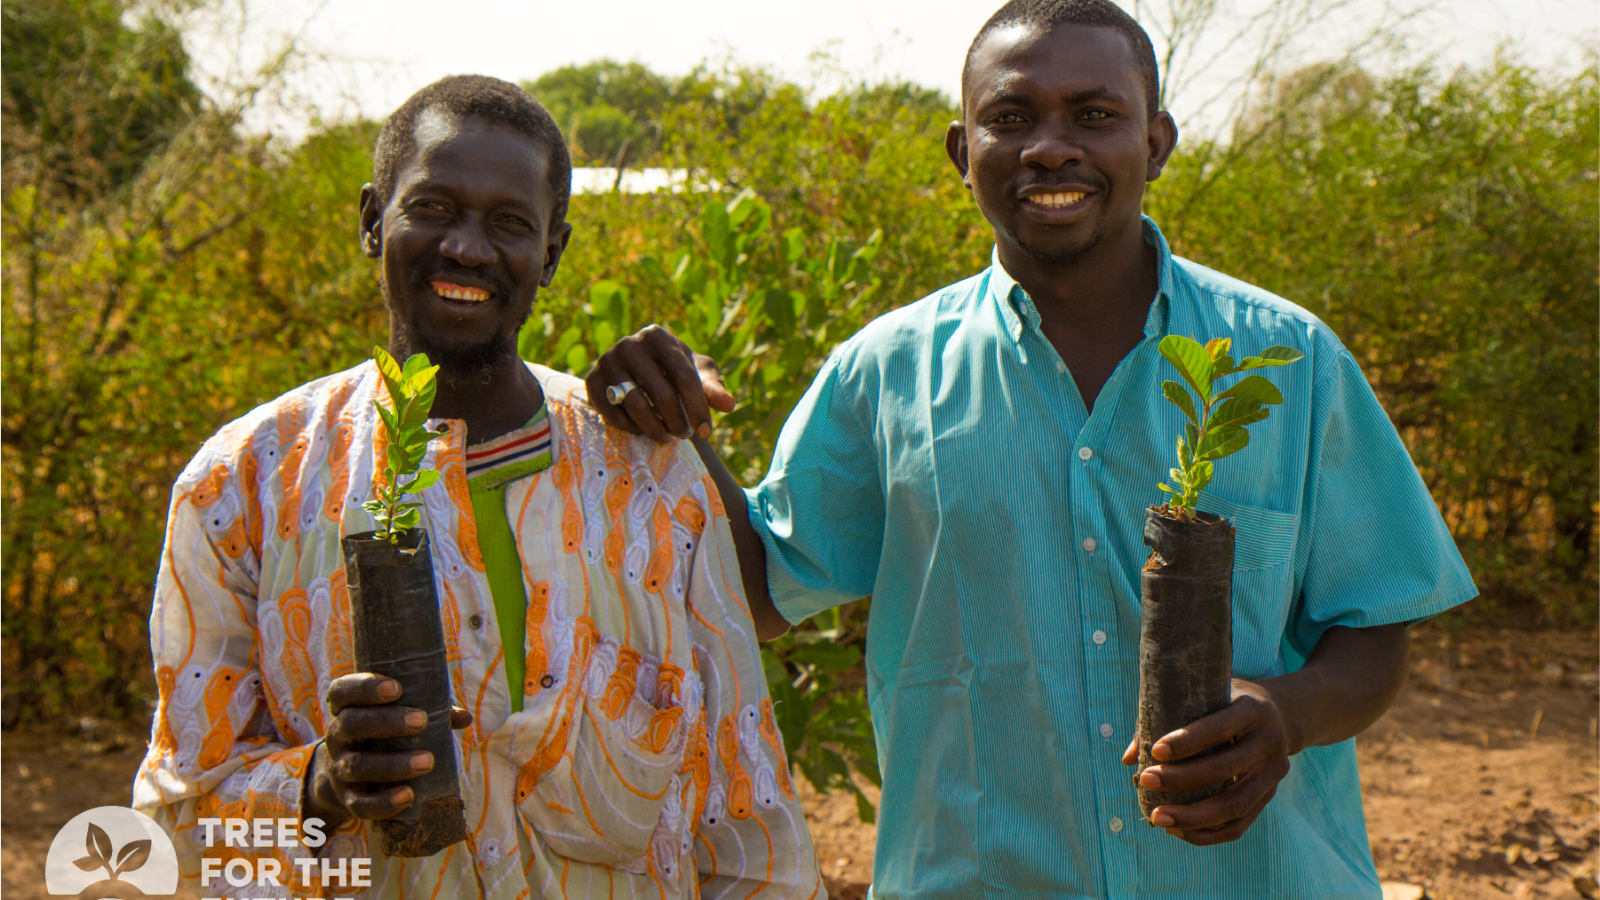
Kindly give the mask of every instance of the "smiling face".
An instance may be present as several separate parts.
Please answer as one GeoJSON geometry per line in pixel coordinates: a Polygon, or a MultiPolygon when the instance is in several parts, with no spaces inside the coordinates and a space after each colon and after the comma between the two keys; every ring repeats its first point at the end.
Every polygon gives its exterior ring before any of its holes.
{"type": "Polygon", "coordinates": [[[386,205],[370,183],[361,189],[362,247],[369,257],[381,259],[385,299],[390,311],[391,347],[399,359],[416,352],[426,352],[447,380],[486,379],[495,366],[515,359],[517,331],[530,313],[539,287],[549,285],[570,234],[570,224],[550,222],[555,199],[546,177],[547,153],[537,142],[509,127],[477,118],[458,119],[432,109],[417,118],[415,151],[397,173],[394,190],[386,205]]]}
{"type": "Polygon", "coordinates": [[[996,234],[1003,260],[1019,253],[1046,265],[1072,265],[1111,241],[1140,240],[1140,208],[1145,183],[1157,178],[1176,141],[1176,129],[1167,113],[1148,114],[1145,89],[1128,40],[1113,28],[1064,24],[1045,30],[1029,25],[1004,26],[989,33],[974,51],[967,70],[963,121],[951,124],[945,148],[996,234]]]}

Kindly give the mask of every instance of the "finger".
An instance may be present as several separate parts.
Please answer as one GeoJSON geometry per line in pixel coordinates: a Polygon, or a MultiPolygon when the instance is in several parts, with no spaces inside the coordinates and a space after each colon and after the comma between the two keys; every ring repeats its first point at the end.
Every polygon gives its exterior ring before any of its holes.
{"type": "Polygon", "coordinates": [[[359,818],[373,820],[380,820],[393,817],[412,803],[415,798],[414,790],[407,785],[396,788],[386,787],[375,790],[368,790],[347,785],[341,796],[342,801],[351,814],[359,818]]]}
{"type": "Polygon", "coordinates": [[[426,751],[404,752],[348,752],[335,759],[330,771],[336,780],[349,784],[383,784],[409,780],[430,771],[434,764],[433,755],[426,751]]]}
{"type": "Polygon", "coordinates": [[[391,703],[400,697],[402,692],[401,685],[393,679],[371,673],[356,673],[338,677],[330,685],[327,697],[331,713],[336,716],[347,706],[373,706],[391,703]]]}
{"type": "Polygon", "coordinates": [[[1122,763],[1125,765],[1135,765],[1138,761],[1138,742],[1136,737],[1129,744],[1122,757],[1122,763]]]}
{"type": "Polygon", "coordinates": [[[333,718],[328,729],[327,739],[336,751],[354,742],[410,735],[421,732],[427,725],[428,716],[424,710],[397,706],[371,707],[351,706],[333,718]]]}
{"type": "Polygon", "coordinates": [[[461,707],[452,707],[450,716],[451,726],[452,730],[459,730],[469,727],[473,721],[473,716],[471,712],[461,707]]]}
{"type": "Polygon", "coordinates": [[[672,436],[654,407],[641,389],[637,388],[627,393],[623,400],[621,407],[633,425],[632,433],[641,433],[655,441],[666,441],[672,436]]]}
{"type": "Polygon", "coordinates": [[[681,402],[686,418],[686,426],[702,438],[708,437],[711,431],[711,418],[705,389],[699,372],[687,348],[679,343],[663,354],[660,361],[667,377],[671,380],[677,399],[681,402]]]}
{"type": "MultiPolygon", "coordinates": [[[[689,436],[689,426],[684,414],[682,398],[673,385],[673,379],[662,370],[663,361],[653,360],[649,363],[632,370],[634,380],[647,398],[655,414],[669,433],[680,438],[689,436]]],[[[695,377],[695,391],[699,390],[698,381],[695,377]]],[[[632,406],[629,406],[630,415],[634,415],[632,406]]]]}
{"type": "Polygon", "coordinates": [[[1241,837],[1259,817],[1275,794],[1275,788],[1259,799],[1255,805],[1242,816],[1214,828],[1185,829],[1171,828],[1166,829],[1169,833],[1195,846],[1209,846],[1234,841],[1241,837]]]}
{"type": "Polygon", "coordinates": [[[1184,759],[1214,746],[1226,743],[1256,727],[1261,721],[1263,709],[1259,701],[1247,695],[1238,697],[1228,706],[1160,738],[1151,749],[1151,756],[1159,761],[1184,759]]]}
{"type": "Polygon", "coordinates": [[[1245,775],[1214,796],[1186,805],[1162,805],[1152,811],[1150,818],[1152,824],[1184,830],[1217,828],[1243,816],[1260,803],[1262,798],[1274,792],[1277,784],[1289,770],[1289,761],[1285,758],[1245,775]]]}
{"type": "Polygon", "coordinates": [[[608,425],[631,434],[638,434],[642,431],[629,417],[626,412],[609,402],[606,395],[606,388],[627,379],[625,374],[620,374],[613,362],[613,355],[618,351],[614,349],[606,352],[585,379],[585,383],[590,404],[608,425]]]}
{"type": "Polygon", "coordinates": [[[733,411],[735,400],[732,394],[724,385],[720,369],[714,360],[702,354],[694,353],[694,360],[696,369],[709,404],[713,408],[725,413],[733,411]]]}
{"type": "Polygon", "coordinates": [[[1180,762],[1168,762],[1144,769],[1139,775],[1139,787],[1166,792],[1189,791],[1228,781],[1254,771],[1274,755],[1270,741],[1247,739],[1221,748],[1217,752],[1204,756],[1188,758],[1180,762]]]}

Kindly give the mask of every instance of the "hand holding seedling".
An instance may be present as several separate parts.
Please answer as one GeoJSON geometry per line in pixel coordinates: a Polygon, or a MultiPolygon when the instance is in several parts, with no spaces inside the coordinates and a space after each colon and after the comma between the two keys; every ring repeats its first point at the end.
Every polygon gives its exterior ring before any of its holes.
{"type": "MultiPolygon", "coordinates": [[[[365,741],[418,734],[428,725],[426,711],[395,704],[401,697],[401,686],[395,680],[371,673],[355,673],[335,679],[329,687],[328,704],[333,717],[323,741],[318,744],[308,769],[303,816],[317,816],[334,828],[351,817],[379,820],[394,816],[411,804],[415,794],[410,787],[393,785],[429,772],[435,763],[430,753],[372,752],[361,749],[365,741]]],[[[458,730],[469,726],[474,718],[468,710],[452,706],[451,727],[458,730]]]]}
{"type": "MultiPolygon", "coordinates": [[[[1309,747],[1330,745],[1354,737],[1381,716],[1405,685],[1409,638],[1404,624],[1363,628],[1329,627],[1299,671],[1258,681],[1232,680],[1232,704],[1158,740],[1151,753],[1161,764],[1145,770],[1141,786],[1172,792],[1224,781],[1233,781],[1217,795],[1192,804],[1160,806],[1151,812],[1152,823],[1190,844],[1205,846],[1237,840],[1257,820],[1290,769],[1288,758],[1309,747]],[[1197,753],[1220,746],[1215,754],[1196,759],[1197,753]]],[[[1138,758],[1136,742],[1123,754],[1124,765],[1136,765],[1138,758]]]]}
{"type": "MultiPolygon", "coordinates": [[[[333,680],[327,699],[333,717],[323,741],[318,744],[306,777],[303,811],[336,826],[351,817],[379,820],[395,816],[415,799],[410,786],[391,786],[431,771],[435,763],[430,753],[376,752],[362,750],[365,741],[414,735],[423,731],[429,721],[425,710],[395,705],[403,690],[396,680],[365,671],[333,680]]],[[[383,348],[373,347],[374,358],[389,394],[391,407],[374,400],[387,439],[385,482],[363,506],[378,524],[373,538],[398,543],[402,534],[420,525],[420,504],[403,499],[408,494],[417,494],[438,481],[437,470],[418,471],[430,441],[442,434],[425,428],[436,390],[437,370],[422,353],[409,357],[402,367],[383,348]]],[[[451,727],[459,730],[473,721],[468,710],[451,707],[451,727]]]]}
{"type": "Polygon", "coordinates": [[[1191,520],[1202,489],[1213,479],[1213,461],[1242,450],[1250,442],[1246,426],[1268,418],[1269,412],[1264,406],[1282,404],[1283,398],[1277,387],[1262,375],[1249,375],[1222,392],[1214,391],[1218,378],[1258,368],[1287,365],[1304,357],[1300,351],[1281,346],[1270,347],[1255,357],[1248,357],[1236,363],[1229,354],[1231,339],[1218,337],[1202,345],[1187,336],[1169,335],[1158,344],[1159,352],[1170,361],[1200,401],[1199,407],[1183,385],[1171,380],[1163,382],[1163,395],[1183,412],[1187,420],[1183,434],[1176,439],[1179,467],[1169,470],[1174,485],[1159,484],[1160,490],[1173,495],[1166,510],[1170,517],[1191,520]]]}

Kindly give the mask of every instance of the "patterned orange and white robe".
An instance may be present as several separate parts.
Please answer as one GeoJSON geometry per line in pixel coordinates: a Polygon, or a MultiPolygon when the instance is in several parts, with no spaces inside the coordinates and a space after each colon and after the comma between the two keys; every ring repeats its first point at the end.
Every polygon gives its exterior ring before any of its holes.
{"type": "MultiPolygon", "coordinates": [[[[373,858],[369,898],[688,897],[807,900],[825,895],[769,699],[724,505],[688,443],[659,444],[607,428],[588,404],[581,381],[532,366],[550,404],[554,465],[509,486],[506,499],[528,595],[525,646],[504,649],[478,543],[464,465],[465,423],[439,419],[427,461],[443,478],[423,495],[457,704],[472,711],[475,723],[457,734],[459,768],[471,839],[425,859],[390,859],[359,820],[334,835],[323,855],[373,858]],[[505,651],[525,654],[524,710],[513,714],[501,660],[505,651]]],[[[135,780],[134,804],[173,832],[185,883],[205,896],[246,896],[220,880],[200,886],[201,859],[272,853],[289,873],[306,848],[243,851],[206,842],[198,817],[298,818],[306,766],[331,717],[324,698],[332,678],[355,671],[340,536],[374,527],[360,504],[370,496],[383,444],[372,402],[381,389],[375,367],[370,362],[300,387],[228,425],[208,440],[175,484],[150,626],[160,698],[148,754],[135,780]]],[[[320,886],[300,886],[294,896],[326,896],[320,886]]]]}

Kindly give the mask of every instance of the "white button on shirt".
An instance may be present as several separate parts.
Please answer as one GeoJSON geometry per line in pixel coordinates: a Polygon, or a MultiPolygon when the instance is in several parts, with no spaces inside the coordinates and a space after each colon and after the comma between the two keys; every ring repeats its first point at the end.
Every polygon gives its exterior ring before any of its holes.
{"type": "Polygon", "coordinates": [[[1102,630],[1095,630],[1092,635],[1092,639],[1096,645],[1103,645],[1107,639],[1106,633],[1102,630]]]}
{"type": "Polygon", "coordinates": [[[1083,549],[1089,552],[1094,552],[1097,546],[1096,539],[1089,537],[1082,542],[1083,549]]]}
{"type": "Polygon", "coordinates": [[[1119,833],[1122,831],[1124,825],[1123,820],[1117,817],[1113,817],[1108,824],[1110,829],[1114,834],[1119,833]]]}
{"type": "Polygon", "coordinates": [[[1057,360],[1055,364],[1055,368],[1058,373],[1064,373],[1066,370],[1066,365],[1063,361],[1057,360]]]}
{"type": "Polygon", "coordinates": [[[1109,739],[1114,732],[1113,726],[1109,723],[1101,723],[1099,730],[1102,737],[1109,739]]]}
{"type": "Polygon", "coordinates": [[[1083,447],[1078,450],[1078,457],[1084,461],[1088,461],[1093,455],[1093,450],[1088,447],[1083,447]]]}

